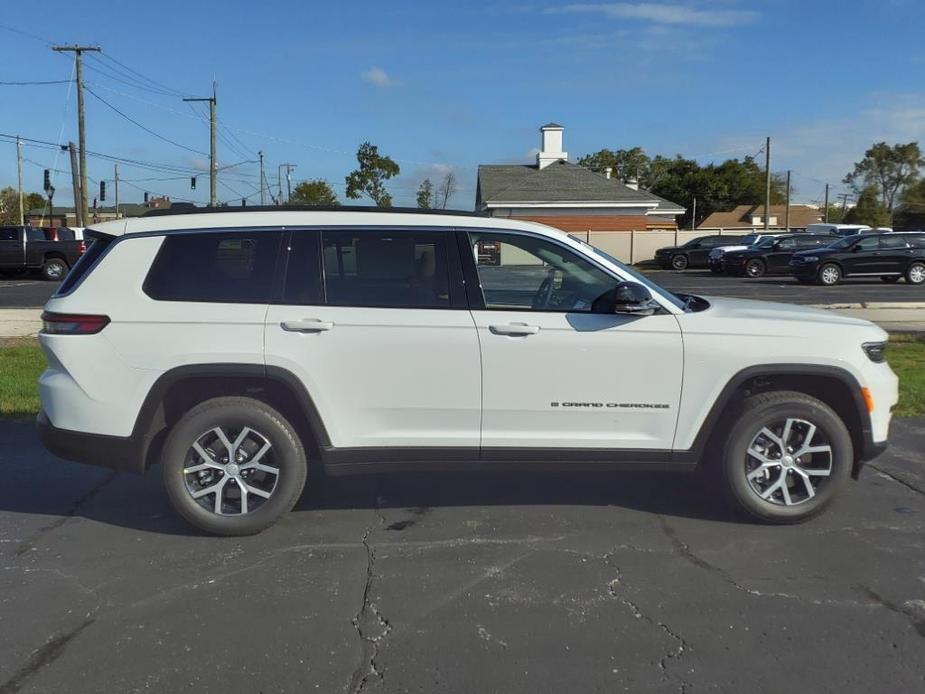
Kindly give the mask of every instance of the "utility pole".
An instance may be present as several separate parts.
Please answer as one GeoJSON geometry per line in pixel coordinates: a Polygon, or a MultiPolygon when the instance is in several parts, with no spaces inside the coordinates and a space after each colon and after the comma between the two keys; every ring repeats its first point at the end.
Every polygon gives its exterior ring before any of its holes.
{"type": "Polygon", "coordinates": [[[19,208],[19,225],[24,227],[24,202],[23,195],[22,172],[22,143],[20,138],[18,135],[16,139],[17,153],[18,190],[19,208]]]}
{"type": "Polygon", "coordinates": [[[211,97],[197,98],[183,98],[183,101],[190,102],[201,102],[205,101],[209,102],[210,108],[210,207],[217,207],[217,169],[216,142],[216,117],[217,95],[217,86],[215,81],[213,81],[213,93],[211,97]]]}
{"type": "Polygon", "coordinates": [[[72,185],[74,189],[75,211],[75,224],[78,228],[86,226],[87,212],[84,211],[83,207],[86,203],[83,194],[83,190],[78,176],[77,159],[77,155],[74,143],[70,141],[66,148],[70,154],[72,185]]]}
{"type": "Polygon", "coordinates": [[[289,204],[291,197],[291,169],[297,168],[297,165],[289,163],[279,164],[278,171],[278,177],[279,197],[282,198],[282,176],[281,172],[282,168],[286,167],[287,192],[286,203],[289,204]]]}
{"type": "Polygon", "coordinates": [[[785,220],[785,228],[788,233],[790,230],[790,215],[791,207],[790,203],[791,191],[791,172],[789,169],[786,174],[786,197],[785,220]]]}
{"type": "Polygon", "coordinates": [[[75,53],[78,114],[78,129],[80,164],[79,172],[80,186],[80,203],[74,207],[80,210],[79,216],[81,220],[87,219],[88,215],[86,187],[87,183],[86,158],[85,122],[83,92],[82,52],[101,52],[100,46],[81,46],[76,44],[72,46],[53,46],[52,50],[59,52],[71,52],[75,53]]]}
{"type": "Polygon", "coordinates": [[[825,184],[824,207],[824,222],[828,224],[829,218],[829,184],[827,183],[825,184]]]}
{"type": "Polygon", "coordinates": [[[770,164],[771,157],[770,150],[771,144],[770,146],[771,139],[767,136],[765,150],[766,158],[766,186],[764,224],[764,231],[767,232],[769,228],[770,208],[771,179],[770,164]]]}
{"type": "Polygon", "coordinates": [[[119,219],[119,180],[118,165],[117,162],[114,166],[114,199],[115,219],[119,219]]]}
{"type": "Polygon", "coordinates": [[[842,201],[843,216],[847,211],[847,201],[849,197],[849,193],[843,193],[838,196],[842,201]]]}
{"type": "Polygon", "coordinates": [[[691,231],[695,230],[696,226],[697,201],[695,196],[693,199],[693,204],[691,224],[691,231]]]}
{"type": "Polygon", "coordinates": [[[260,169],[260,202],[261,206],[265,206],[265,195],[264,178],[265,180],[264,167],[263,153],[261,149],[258,153],[260,169]]]}

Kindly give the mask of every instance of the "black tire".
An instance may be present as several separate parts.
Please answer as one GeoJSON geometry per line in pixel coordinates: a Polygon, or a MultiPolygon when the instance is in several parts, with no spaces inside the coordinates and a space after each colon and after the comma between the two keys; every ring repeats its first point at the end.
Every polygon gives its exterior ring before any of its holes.
{"type": "Polygon", "coordinates": [[[687,256],[682,254],[672,256],[671,265],[674,270],[678,271],[682,271],[686,269],[689,264],[689,260],[687,256]]]}
{"type": "MultiPolygon", "coordinates": [[[[732,423],[728,433],[721,463],[721,477],[724,490],[734,506],[761,522],[777,524],[799,523],[822,513],[831,503],[850,477],[854,454],[851,436],[841,418],[825,403],[806,394],[790,391],[774,391],[750,396],[745,400],[738,416],[732,423]],[[747,478],[754,470],[749,471],[749,465],[759,466],[758,461],[746,453],[763,429],[788,418],[811,423],[817,427],[810,443],[827,443],[832,453],[821,453],[827,463],[830,459],[830,475],[820,477],[813,496],[808,495],[801,475],[797,474],[798,470],[806,470],[806,460],[801,464],[788,463],[794,470],[786,470],[781,464],[779,475],[786,477],[789,499],[791,484],[794,496],[805,495],[806,499],[787,506],[783,501],[784,490],[772,492],[770,500],[763,500],[747,478]],[[774,501],[779,492],[782,501],[774,501]]],[[[792,432],[809,431],[803,424],[792,424],[792,432]]],[[[773,459],[774,453],[768,448],[768,457],[773,459]]],[[[768,481],[768,487],[773,486],[773,481],[768,481]]]]}
{"type": "Polygon", "coordinates": [[[48,281],[62,281],[67,274],[69,269],[67,264],[63,259],[57,258],[47,258],[41,270],[42,278],[48,281]]]}
{"type": "Polygon", "coordinates": [[[766,263],[760,259],[753,259],[748,261],[745,267],[745,275],[750,278],[761,278],[766,272],[766,263]]]}
{"type": "Polygon", "coordinates": [[[925,283],[925,263],[917,261],[910,264],[905,273],[905,278],[908,283],[918,285],[925,283]]]}
{"type": "Polygon", "coordinates": [[[892,284],[898,282],[901,278],[901,276],[895,275],[888,275],[886,276],[880,276],[880,280],[885,283],[892,284]]]}
{"type": "Polygon", "coordinates": [[[826,263],[820,267],[817,277],[817,283],[826,286],[833,286],[839,283],[842,278],[842,272],[840,267],[833,263],[826,263]]]}
{"type": "MultiPolygon", "coordinates": [[[[258,400],[244,397],[219,397],[201,403],[186,413],[170,432],[165,442],[161,456],[163,478],[168,497],[178,513],[196,528],[216,535],[235,536],[256,534],[273,524],[292,509],[302,493],[306,481],[307,465],[305,450],[294,428],[277,410],[258,400]],[[274,474],[255,471],[249,477],[242,471],[212,473],[212,468],[193,474],[183,471],[203,461],[202,456],[191,451],[195,442],[211,454],[201,443],[217,426],[229,432],[226,436],[229,440],[246,427],[259,435],[251,449],[252,457],[257,458],[253,451],[261,440],[270,445],[265,467],[278,469],[273,484],[274,474]],[[220,489],[223,512],[226,498],[230,508],[238,499],[238,512],[242,509],[245,495],[249,500],[247,512],[233,515],[222,515],[213,511],[217,493],[207,493],[200,501],[193,498],[192,493],[227,478],[220,489]],[[204,482],[196,476],[204,472],[218,476],[204,482]],[[253,492],[255,487],[270,495],[265,499],[253,492]],[[252,491],[242,496],[240,484],[252,491]]],[[[221,463],[221,454],[216,452],[216,460],[221,463]]],[[[248,467],[245,457],[242,467],[248,467]]]]}

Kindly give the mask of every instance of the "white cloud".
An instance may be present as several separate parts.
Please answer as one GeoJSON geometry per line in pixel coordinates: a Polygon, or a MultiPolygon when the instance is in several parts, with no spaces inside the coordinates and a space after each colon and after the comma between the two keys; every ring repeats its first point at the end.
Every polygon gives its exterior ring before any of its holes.
{"type": "Polygon", "coordinates": [[[659,24],[710,26],[733,26],[751,23],[758,19],[759,13],[749,10],[711,9],[699,9],[687,5],[663,3],[619,3],[573,4],[548,9],[547,13],[575,13],[600,14],[615,19],[623,19],[647,21],[659,24]]]}
{"type": "Polygon", "coordinates": [[[377,87],[386,88],[394,85],[394,81],[392,79],[383,69],[374,66],[368,70],[361,73],[361,78],[365,81],[370,83],[377,87]]]}

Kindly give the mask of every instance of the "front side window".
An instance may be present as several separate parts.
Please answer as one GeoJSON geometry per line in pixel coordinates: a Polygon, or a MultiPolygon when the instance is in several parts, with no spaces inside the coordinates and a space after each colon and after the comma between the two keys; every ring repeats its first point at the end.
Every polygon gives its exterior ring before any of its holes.
{"type": "Polygon", "coordinates": [[[282,232],[272,231],[246,231],[242,232],[208,232],[171,235],[166,237],[145,281],[144,290],[151,297],[158,300],[171,301],[241,303],[268,303],[271,297],[274,274],[282,232]]]}
{"type": "Polygon", "coordinates": [[[455,241],[453,234],[428,231],[406,230],[339,230],[322,232],[322,251],[325,297],[328,305],[345,306],[410,308],[450,308],[447,243],[455,241]]]}
{"type": "Polygon", "coordinates": [[[796,240],[793,238],[783,238],[785,239],[780,239],[776,246],[777,250],[785,251],[788,250],[792,250],[796,248],[796,240]]]}
{"type": "Polygon", "coordinates": [[[879,239],[876,237],[869,237],[861,239],[853,248],[857,251],[874,251],[879,249],[879,239]]]}
{"type": "Polygon", "coordinates": [[[557,312],[590,312],[593,301],[612,288],[619,281],[593,263],[565,247],[547,240],[525,235],[486,231],[468,233],[475,258],[485,306],[488,310],[527,310],[557,312]],[[497,249],[496,258],[487,259],[479,250],[487,245],[497,249]]]}

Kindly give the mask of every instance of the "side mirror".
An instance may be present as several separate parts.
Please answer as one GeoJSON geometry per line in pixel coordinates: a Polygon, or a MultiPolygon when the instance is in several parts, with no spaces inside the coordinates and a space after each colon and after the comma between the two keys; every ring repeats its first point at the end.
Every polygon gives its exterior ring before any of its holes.
{"type": "Polygon", "coordinates": [[[612,289],[604,293],[592,303],[592,313],[609,313],[642,316],[652,315],[659,307],[658,303],[654,301],[648,289],[641,284],[633,282],[620,282],[612,289]]]}

